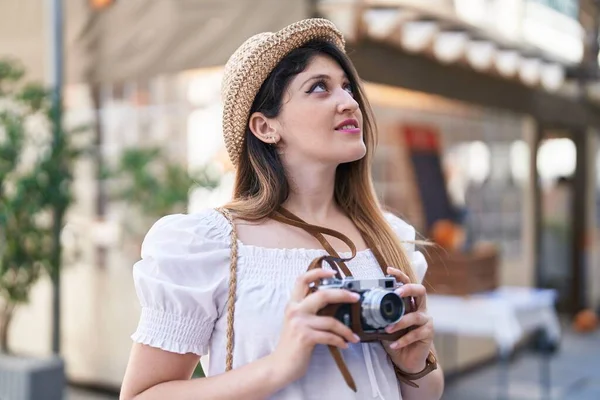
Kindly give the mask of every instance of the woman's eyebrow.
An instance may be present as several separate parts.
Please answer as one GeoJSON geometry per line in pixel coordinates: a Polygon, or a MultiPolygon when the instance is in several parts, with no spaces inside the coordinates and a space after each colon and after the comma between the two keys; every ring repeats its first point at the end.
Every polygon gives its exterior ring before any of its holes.
{"type": "Polygon", "coordinates": [[[301,86],[303,86],[307,83],[314,80],[330,80],[331,78],[329,75],[325,74],[317,74],[307,79],[301,86]]]}
{"type": "MultiPolygon", "coordinates": [[[[315,75],[307,79],[301,86],[302,87],[308,83],[309,82],[315,80],[325,80],[327,81],[332,79],[330,75],[321,73],[316,75],[315,75]]],[[[342,80],[348,80],[347,76],[346,74],[342,74],[341,77],[342,80]]]]}

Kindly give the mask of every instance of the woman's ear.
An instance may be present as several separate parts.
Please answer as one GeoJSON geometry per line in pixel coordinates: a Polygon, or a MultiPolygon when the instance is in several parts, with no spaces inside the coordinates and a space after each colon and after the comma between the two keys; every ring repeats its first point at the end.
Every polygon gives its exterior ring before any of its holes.
{"type": "Polygon", "coordinates": [[[277,122],[272,119],[267,118],[263,113],[259,112],[255,112],[250,116],[249,123],[249,127],[252,133],[260,140],[266,143],[271,144],[276,144],[281,139],[276,128],[277,122]]]}

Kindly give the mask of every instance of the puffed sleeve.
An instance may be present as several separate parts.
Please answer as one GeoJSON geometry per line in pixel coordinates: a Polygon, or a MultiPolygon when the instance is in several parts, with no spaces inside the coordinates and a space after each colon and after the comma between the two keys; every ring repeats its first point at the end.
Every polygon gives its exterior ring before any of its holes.
{"type": "Polygon", "coordinates": [[[136,292],[141,305],[141,314],[137,329],[132,336],[133,341],[172,352],[183,354],[194,353],[202,356],[207,354],[209,342],[217,317],[224,308],[227,295],[230,249],[227,229],[228,224],[218,220],[220,214],[214,210],[206,210],[197,214],[186,215],[182,214],[170,215],[159,219],[148,232],[143,242],[141,250],[141,259],[133,266],[133,276],[136,292]]]}
{"type": "Polygon", "coordinates": [[[392,213],[386,212],[385,215],[388,222],[396,233],[404,246],[412,266],[414,272],[420,284],[423,280],[427,269],[427,263],[423,254],[416,249],[414,242],[416,238],[416,231],[414,227],[392,213]]]}

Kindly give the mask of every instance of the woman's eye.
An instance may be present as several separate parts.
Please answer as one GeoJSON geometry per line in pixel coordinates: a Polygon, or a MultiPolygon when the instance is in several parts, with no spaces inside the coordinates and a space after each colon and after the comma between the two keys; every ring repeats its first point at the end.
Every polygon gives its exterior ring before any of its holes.
{"type": "MultiPolygon", "coordinates": [[[[312,92],[320,93],[327,92],[328,90],[326,83],[322,81],[315,83],[308,92],[309,93],[314,93],[312,92]]],[[[353,88],[351,84],[349,83],[344,85],[343,84],[343,89],[353,96],[354,94],[353,88]]]]}
{"type": "Polygon", "coordinates": [[[353,96],[354,94],[354,92],[353,88],[351,84],[345,84],[343,88],[350,94],[353,96]]]}
{"type": "Polygon", "coordinates": [[[318,92],[318,93],[327,91],[327,88],[324,82],[316,82],[311,88],[309,92],[310,93],[314,92],[318,92]]]}

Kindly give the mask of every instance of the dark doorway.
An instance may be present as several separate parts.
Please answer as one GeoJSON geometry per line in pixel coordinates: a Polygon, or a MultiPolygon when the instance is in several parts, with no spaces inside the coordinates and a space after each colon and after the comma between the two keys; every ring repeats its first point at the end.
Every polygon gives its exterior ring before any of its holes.
{"type": "Polygon", "coordinates": [[[585,133],[543,130],[540,133],[537,152],[538,208],[538,248],[537,283],[538,287],[555,289],[558,293],[557,307],[560,312],[573,314],[583,308],[585,301],[584,259],[586,170],[585,133]]]}

